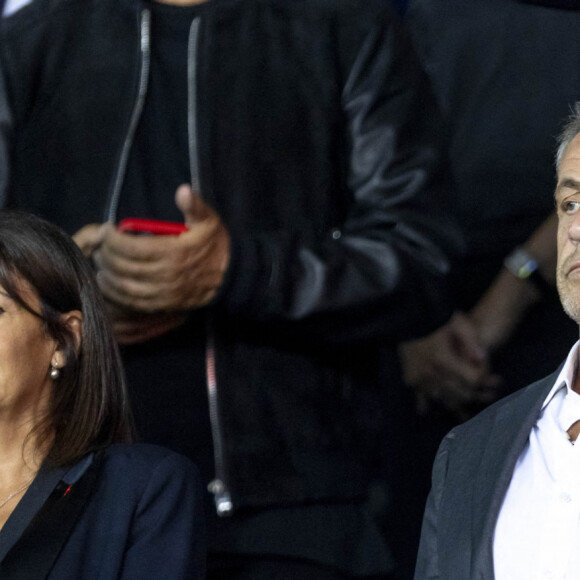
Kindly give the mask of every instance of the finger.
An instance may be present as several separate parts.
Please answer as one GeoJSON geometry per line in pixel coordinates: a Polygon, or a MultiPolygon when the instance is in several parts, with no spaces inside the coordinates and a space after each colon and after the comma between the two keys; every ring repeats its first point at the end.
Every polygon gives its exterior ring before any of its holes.
{"type": "Polygon", "coordinates": [[[94,251],[98,247],[102,244],[108,228],[108,224],[89,224],[80,229],[72,236],[73,240],[81,250],[86,257],[90,256],[94,251]]]}
{"type": "Polygon", "coordinates": [[[468,361],[454,361],[453,367],[446,366],[445,371],[441,370],[441,374],[445,373],[446,377],[454,382],[460,384],[466,388],[475,388],[475,386],[479,384],[485,375],[486,370],[479,365],[473,365],[468,361]]]}
{"type": "Polygon", "coordinates": [[[476,385],[484,374],[485,368],[479,365],[475,365],[470,361],[463,361],[456,353],[448,351],[443,347],[437,354],[437,358],[433,357],[429,361],[423,360],[421,365],[403,365],[403,376],[406,383],[412,386],[419,386],[423,383],[432,384],[436,384],[444,382],[451,382],[476,385]]]}
{"type": "Polygon", "coordinates": [[[123,270],[128,262],[147,264],[153,263],[179,262],[186,260],[199,260],[211,245],[210,241],[216,230],[216,225],[220,221],[216,220],[209,220],[196,224],[188,231],[176,236],[139,236],[122,232],[112,228],[105,238],[101,247],[104,261],[121,260],[123,270]]]}
{"type": "Polygon", "coordinates": [[[132,310],[148,312],[162,309],[162,302],[158,296],[163,293],[165,286],[158,282],[154,284],[150,282],[123,277],[118,276],[106,269],[98,270],[97,277],[97,282],[102,293],[107,300],[115,304],[132,310]]]}
{"type": "MultiPolygon", "coordinates": [[[[215,288],[223,275],[222,271],[216,268],[212,268],[204,262],[207,250],[203,250],[196,256],[187,255],[187,258],[180,258],[180,252],[166,258],[165,262],[135,262],[122,258],[108,255],[102,250],[98,250],[94,255],[94,261],[98,270],[98,281],[103,290],[107,288],[133,297],[147,297],[158,293],[181,294],[193,292],[199,289],[215,288]]],[[[178,304],[175,309],[180,309],[178,304]]]]}
{"type": "Polygon", "coordinates": [[[120,231],[115,228],[111,228],[107,234],[103,242],[102,247],[103,254],[108,257],[143,262],[150,262],[161,261],[174,250],[177,236],[159,236],[137,235],[120,231]]]}
{"type": "Polygon", "coordinates": [[[113,273],[122,278],[137,280],[164,280],[169,281],[179,279],[185,270],[190,271],[203,261],[212,248],[212,243],[205,243],[198,247],[194,238],[197,234],[193,233],[191,237],[178,241],[174,240],[168,243],[163,238],[176,236],[162,236],[160,240],[153,239],[147,240],[147,244],[141,244],[139,240],[135,243],[130,238],[134,236],[124,234],[111,236],[94,255],[94,260],[98,268],[113,273]]]}
{"type": "Polygon", "coordinates": [[[210,206],[206,204],[199,193],[194,192],[190,185],[186,184],[182,184],[177,188],[175,196],[175,203],[184,216],[185,223],[190,227],[209,218],[215,213],[210,206]]]}
{"type": "Polygon", "coordinates": [[[465,357],[477,362],[483,362],[487,360],[487,353],[482,345],[475,327],[469,318],[464,314],[457,312],[453,317],[453,321],[452,325],[453,331],[454,347],[465,357]]]}
{"type": "Polygon", "coordinates": [[[468,385],[459,381],[445,381],[441,386],[439,393],[438,400],[442,402],[447,408],[451,409],[468,404],[477,399],[477,388],[473,385],[468,385]]]}
{"type": "Polygon", "coordinates": [[[160,280],[167,279],[170,275],[170,263],[173,259],[149,261],[141,261],[130,259],[121,255],[114,254],[102,247],[93,253],[93,261],[98,271],[104,271],[121,279],[136,280],[160,280]]]}
{"type": "Polygon", "coordinates": [[[443,380],[448,380],[456,383],[475,386],[485,375],[487,367],[478,361],[477,362],[466,358],[454,351],[443,348],[438,352],[438,357],[431,362],[434,370],[434,374],[443,380]]]}
{"type": "MultiPolygon", "coordinates": [[[[211,242],[200,248],[190,247],[187,241],[183,240],[163,260],[147,262],[133,260],[123,256],[110,253],[107,247],[103,247],[95,253],[93,258],[96,265],[101,274],[99,280],[103,287],[107,286],[114,286],[117,291],[125,294],[144,297],[157,292],[171,292],[175,294],[183,294],[206,288],[216,288],[222,281],[224,268],[210,259],[215,244],[211,242]]],[[[175,304],[175,308],[181,308],[181,304],[175,304]]]]}

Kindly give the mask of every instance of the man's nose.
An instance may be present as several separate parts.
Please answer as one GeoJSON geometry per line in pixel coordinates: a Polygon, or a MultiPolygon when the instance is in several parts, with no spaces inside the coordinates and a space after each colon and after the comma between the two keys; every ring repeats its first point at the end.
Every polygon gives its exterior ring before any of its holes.
{"type": "Polygon", "coordinates": [[[568,237],[572,242],[576,243],[580,243],[580,211],[574,214],[569,225],[568,233],[568,237]]]}

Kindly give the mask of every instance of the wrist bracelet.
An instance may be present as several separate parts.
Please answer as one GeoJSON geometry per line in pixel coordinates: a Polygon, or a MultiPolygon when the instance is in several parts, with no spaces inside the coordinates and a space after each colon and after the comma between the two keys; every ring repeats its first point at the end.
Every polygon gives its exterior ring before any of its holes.
{"type": "Polygon", "coordinates": [[[541,273],[537,262],[525,248],[521,247],[516,247],[504,260],[504,267],[512,273],[516,277],[521,280],[528,280],[533,283],[542,294],[550,291],[551,287],[549,283],[544,278],[541,273]]]}

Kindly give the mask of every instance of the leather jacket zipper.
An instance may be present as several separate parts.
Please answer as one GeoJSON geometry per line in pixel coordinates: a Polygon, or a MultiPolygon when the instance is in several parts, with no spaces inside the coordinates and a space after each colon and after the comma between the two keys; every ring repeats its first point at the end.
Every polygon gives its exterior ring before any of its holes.
{"type": "Polygon", "coordinates": [[[226,517],[232,515],[234,508],[230,493],[226,482],[223,443],[221,433],[217,394],[217,384],[214,342],[208,315],[207,333],[206,362],[206,371],[210,419],[214,452],[215,479],[208,484],[208,490],[214,495],[214,499],[217,515],[221,517],[226,517]]]}
{"type": "MultiPolygon", "coordinates": [[[[207,314],[206,355],[206,370],[208,401],[214,451],[215,478],[208,486],[209,491],[213,494],[218,516],[224,517],[233,514],[233,505],[227,483],[221,427],[218,410],[217,383],[215,368],[215,349],[210,314],[207,314]]],[[[135,134],[142,112],[147,91],[150,67],[150,34],[151,14],[150,10],[144,9],[141,16],[141,65],[137,98],[132,113],[126,136],[123,145],[109,200],[105,213],[105,221],[116,221],[118,205],[129,157],[135,134]]],[[[197,140],[196,121],[197,117],[196,94],[197,72],[197,43],[200,18],[195,18],[191,23],[188,45],[188,137],[191,183],[194,193],[200,191],[197,151],[197,140]]]]}
{"type": "Polygon", "coordinates": [[[149,77],[150,65],[150,35],[151,13],[149,9],[144,9],[141,15],[140,36],[140,43],[141,65],[137,98],[132,113],[129,125],[119,160],[117,170],[111,191],[109,202],[105,211],[105,221],[116,222],[119,200],[129,158],[130,151],[133,143],[135,132],[137,128],[144,105],[149,77]]]}
{"type": "MultiPolygon", "coordinates": [[[[210,420],[214,452],[214,460],[215,478],[208,484],[208,490],[213,494],[217,515],[221,517],[232,516],[234,508],[227,482],[221,423],[219,416],[214,336],[210,313],[206,313],[206,378],[210,420]]],[[[194,192],[200,195],[200,187],[198,157],[197,126],[197,53],[200,18],[196,17],[192,22],[190,29],[188,44],[188,131],[191,185],[194,192]]]]}

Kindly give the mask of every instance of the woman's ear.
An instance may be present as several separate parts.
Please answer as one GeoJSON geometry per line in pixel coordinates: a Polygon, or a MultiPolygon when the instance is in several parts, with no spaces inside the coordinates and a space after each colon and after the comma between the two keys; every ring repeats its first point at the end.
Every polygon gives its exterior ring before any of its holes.
{"type": "MultiPolygon", "coordinates": [[[[82,337],[83,316],[81,312],[77,310],[73,310],[61,315],[61,321],[73,337],[76,354],[78,354],[81,345],[82,337]]],[[[62,360],[60,366],[66,365],[66,361],[62,360]]],[[[62,357],[62,352],[59,348],[55,354],[60,353],[62,357]]]]}

